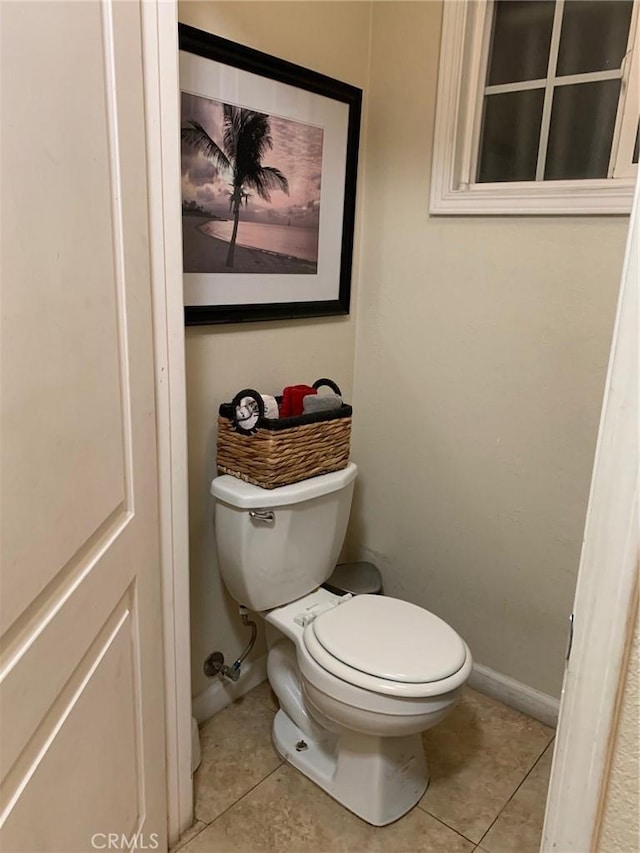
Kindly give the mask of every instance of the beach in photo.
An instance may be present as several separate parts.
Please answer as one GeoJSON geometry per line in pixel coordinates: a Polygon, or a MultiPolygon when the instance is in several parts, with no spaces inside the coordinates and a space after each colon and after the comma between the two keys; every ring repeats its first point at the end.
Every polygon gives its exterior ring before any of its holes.
{"type": "MultiPolygon", "coordinates": [[[[183,213],[182,223],[183,231],[183,257],[189,259],[189,266],[184,265],[186,273],[230,272],[224,267],[229,247],[229,242],[207,234],[203,229],[211,221],[206,218],[183,213]]],[[[286,274],[316,274],[318,263],[262,249],[236,245],[233,272],[247,274],[269,273],[286,274]]]]}

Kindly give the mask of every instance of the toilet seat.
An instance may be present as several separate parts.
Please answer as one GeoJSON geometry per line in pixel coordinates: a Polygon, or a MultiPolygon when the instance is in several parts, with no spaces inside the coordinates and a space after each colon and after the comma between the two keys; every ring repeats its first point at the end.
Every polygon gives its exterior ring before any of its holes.
{"type": "Polygon", "coordinates": [[[302,638],[305,649],[317,665],[347,683],[381,694],[416,698],[440,695],[457,688],[468,678],[471,668],[471,656],[466,645],[453,629],[433,614],[407,602],[383,596],[361,595],[347,601],[321,614],[305,627],[302,638]]]}

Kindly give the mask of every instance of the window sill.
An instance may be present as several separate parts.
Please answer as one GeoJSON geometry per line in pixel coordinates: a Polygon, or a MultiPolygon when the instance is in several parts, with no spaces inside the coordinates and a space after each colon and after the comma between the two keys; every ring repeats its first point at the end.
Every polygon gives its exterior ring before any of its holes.
{"type": "Polygon", "coordinates": [[[436,180],[432,186],[430,209],[432,215],[626,215],[631,212],[635,179],[619,179],[541,182],[534,184],[529,182],[502,184],[474,184],[455,189],[442,185],[436,180]]]}

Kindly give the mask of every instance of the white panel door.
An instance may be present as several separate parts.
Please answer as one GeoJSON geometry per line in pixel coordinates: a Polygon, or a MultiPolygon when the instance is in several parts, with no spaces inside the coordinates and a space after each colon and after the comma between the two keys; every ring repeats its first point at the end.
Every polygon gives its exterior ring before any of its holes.
{"type": "Polygon", "coordinates": [[[0,849],[5,853],[65,852],[131,848],[135,834],[139,849],[166,848],[166,818],[158,504],[140,8],[138,1],[0,2],[0,6],[1,118],[1,328],[0,801],[0,849]]]}

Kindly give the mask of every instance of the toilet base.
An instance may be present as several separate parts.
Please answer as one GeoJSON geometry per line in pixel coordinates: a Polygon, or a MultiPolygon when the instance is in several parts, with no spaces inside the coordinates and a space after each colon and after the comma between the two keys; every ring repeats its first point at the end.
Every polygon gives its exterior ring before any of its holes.
{"type": "Polygon", "coordinates": [[[342,729],[335,739],[321,741],[315,740],[296,726],[282,709],[275,716],[273,727],[273,742],[281,757],[314,782],[342,805],[370,824],[380,826],[393,822],[410,810],[419,800],[427,787],[429,779],[420,734],[397,737],[378,737],[342,729]]]}

